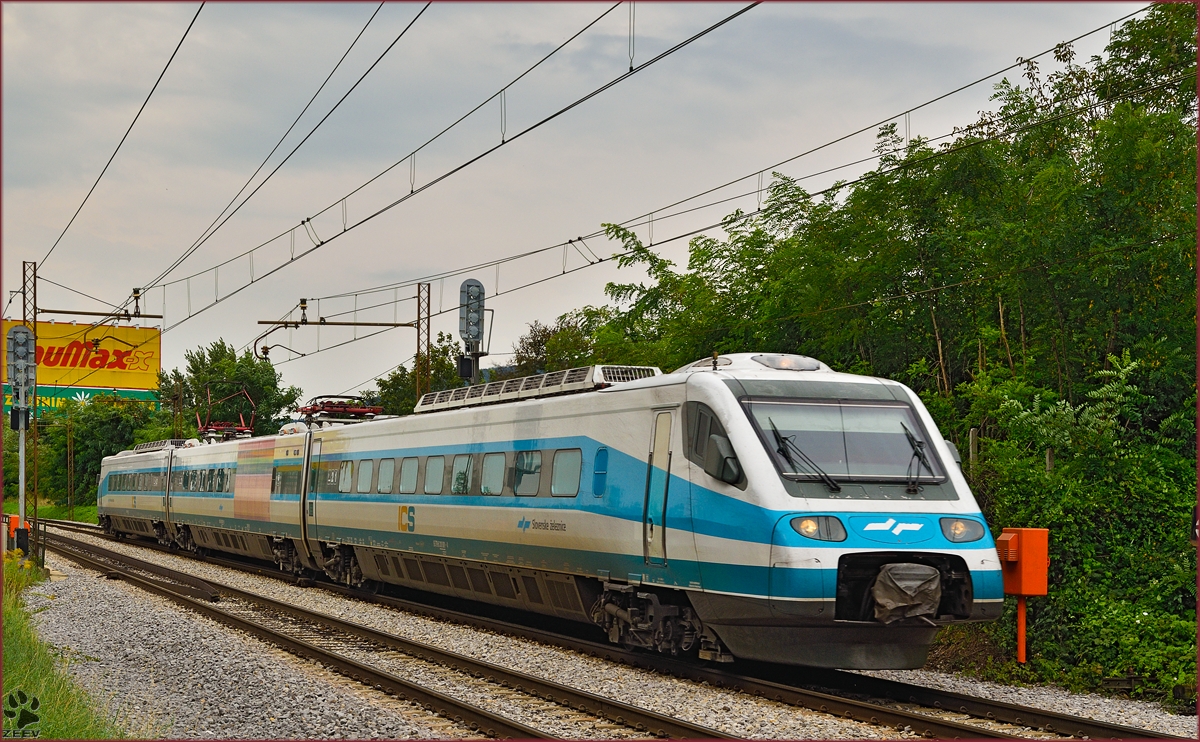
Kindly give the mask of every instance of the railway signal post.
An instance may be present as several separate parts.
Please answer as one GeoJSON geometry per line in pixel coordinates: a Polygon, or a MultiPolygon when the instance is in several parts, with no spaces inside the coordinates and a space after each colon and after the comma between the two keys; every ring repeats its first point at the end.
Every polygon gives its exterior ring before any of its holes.
{"type": "Polygon", "coordinates": [[[36,382],[36,342],[33,332],[26,325],[17,325],[10,329],[6,339],[7,376],[12,390],[13,398],[10,425],[19,432],[19,514],[18,547],[28,554],[28,532],[26,523],[26,431],[29,427],[30,411],[30,396],[36,382]]]}
{"type": "Polygon", "coordinates": [[[485,307],[485,289],[480,281],[473,279],[467,279],[460,285],[460,335],[464,342],[465,355],[460,359],[459,376],[465,379],[469,378],[472,384],[478,384],[480,375],[479,359],[489,353],[481,350],[485,307]]]}
{"type": "Polygon", "coordinates": [[[1017,660],[1023,665],[1026,661],[1026,601],[1028,596],[1042,596],[1048,594],[1048,544],[1049,530],[1041,528],[1005,528],[997,541],[997,552],[1002,565],[1004,593],[1017,596],[1017,660]]]}

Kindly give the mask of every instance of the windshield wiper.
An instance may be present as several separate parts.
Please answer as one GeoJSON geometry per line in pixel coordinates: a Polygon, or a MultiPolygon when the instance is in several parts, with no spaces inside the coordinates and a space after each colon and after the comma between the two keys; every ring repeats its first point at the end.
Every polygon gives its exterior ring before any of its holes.
{"type": "Polygon", "coordinates": [[[783,436],[774,423],[772,418],[768,417],[778,448],[777,452],[791,465],[793,474],[799,474],[796,462],[791,455],[792,451],[799,456],[806,466],[811,468],[825,485],[833,492],[841,492],[841,486],[821,468],[794,443],[794,436],[783,436]]]}
{"type": "Polygon", "coordinates": [[[906,493],[915,494],[919,492],[918,482],[920,475],[920,468],[923,464],[932,478],[936,476],[925,454],[925,442],[918,439],[905,424],[900,422],[913,453],[906,474],[906,493]],[[914,461],[917,464],[915,474],[913,470],[914,461]]]}

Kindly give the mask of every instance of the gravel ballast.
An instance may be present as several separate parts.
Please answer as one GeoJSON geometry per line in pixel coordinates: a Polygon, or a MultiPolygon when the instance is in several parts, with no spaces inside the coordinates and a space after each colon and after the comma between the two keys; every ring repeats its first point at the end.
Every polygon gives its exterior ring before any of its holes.
{"type": "Polygon", "coordinates": [[[1075,693],[1059,688],[1042,686],[1032,687],[1009,686],[988,681],[966,678],[948,673],[920,670],[893,671],[859,671],[866,675],[959,693],[1017,705],[1029,706],[1059,713],[1095,719],[1141,729],[1147,729],[1192,739],[1198,738],[1197,717],[1172,714],[1165,711],[1157,703],[1109,697],[1085,693],[1075,693]]]}
{"type": "Polygon", "coordinates": [[[66,579],[37,585],[29,589],[27,603],[41,638],[59,649],[68,662],[68,671],[131,736],[177,738],[443,738],[470,734],[465,728],[436,729],[442,720],[401,700],[368,689],[337,674],[198,615],[181,610],[177,605],[119,581],[111,580],[50,553],[46,565],[66,574],[66,579]]]}
{"type": "MultiPolygon", "coordinates": [[[[669,677],[523,639],[441,621],[308,588],[300,588],[275,580],[134,546],[71,533],[67,535],[158,564],[375,628],[538,676],[743,737],[764,738],[901,738],[916,736],[884,727],[854,722],[686,680],[669,677]]],[[[1079,695],[1052,688],[1015,688],[938,673],[919,671],[889,672],[877,671],[870,674],[1021,704],[1188,737],[1196,735],[1196,717],[1169,714],[1153,704],[1089,695],[1079,695]]]]}

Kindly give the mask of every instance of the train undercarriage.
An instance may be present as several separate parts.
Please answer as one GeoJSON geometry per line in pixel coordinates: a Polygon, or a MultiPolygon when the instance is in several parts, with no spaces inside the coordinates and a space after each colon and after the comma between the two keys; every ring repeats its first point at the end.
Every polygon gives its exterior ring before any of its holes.
{"type": "Polygon", "coordinates": [[[938,627],[949,622],[989,619],[972,600],[969,576],[959,558],[934,555],[914,558],[913,554],[859,555],[847,561],[836,601],[829,604],[829,615],[779,615],[769,601],[673,590],[655,586],[627,584],[537,569],[529,565],[500,564],[330,542],[310,542],[307,550],[294,538],[157,522],[105,515],[100,524],[112,535],[139,537],[193,553],[227,552],[275,563],[282,571],[299,577],[322,574],[333,582],[372,592],[387,584],[597,625],[613,644],[675,656],[688,655],[715,662],[730,662],[740,658],[830,667],[920,667],[938,627]],[[938,575],[940,596],[933,616],[917,615],[887,626],[871,617],[873,577],[888,563],[918,566],[938,575]]]}

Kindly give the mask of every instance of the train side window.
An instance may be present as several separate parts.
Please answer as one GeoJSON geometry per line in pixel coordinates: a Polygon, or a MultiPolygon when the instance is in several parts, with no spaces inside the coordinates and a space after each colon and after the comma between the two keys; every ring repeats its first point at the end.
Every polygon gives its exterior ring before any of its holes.
{"type": "MultiPolygon", "coordinates": [[[[234,483],[236,468],[231,467],[226,470],[227,471],[225,491],[228,492],[233,492],[234,488],[234,483]]],[[[296,482],[294,494],[299,494],[300,488],[300,474],[298,469],[295,474],[296,478],[296,482]]]]}
{"type": "Polygon", "coordinates": [[[360,494],[366,494],[371,492],[372,478],[374,471],[374,460],[367,459],[358,461],[358,471],[356,492],[360,494]]]}
{"type": "Polygon", "coordinates": [[[445,456],[431,456],[426,459],[424,490],[424,494],[441,494],[443,486],[443,482],[445,469],[445,456]]]}
{"type": "Polygon", "coordinates": [[[216,487],[216,469],[207,469],[205,476],[206,492],[214,492],[218,491],[216,487]]]}
{"type": "Polygon", "coordinates": [[[711,435],[728,436],[717,419],[713,410],[703,403],[689,402],[686,406],[688,441],[688,458],[699,466],[704,466],[708,443],[711,435]]]}
{"type": "Polygon", "coordinates": [[[338,487],[337,491],[340,493],[347,493],[351,492],[353,485],[354,461],[343,461],[340,466],[338,478],[338,487]]]}
{"type": "Polygon", "coordinates": [[[482,495],[497,495],[502,494],[505,468],[505,455],[501,453],[492,453],[484,455],[482,466],[481,491],[482,495]]]}
{"type": "Polygon", "coordinates": [[[453,460],[452,467],[451,490],[451,494],[469,494],[471,490],[472,456],[468,455],[456,455],[453,460]]]}
{"type": "Polygon", "coordinates": [[[551,494],[555,496],[576,496],[579,490],[582,461],[582,453],[580,449],[565,449],[554,452],[551,483],[551,494]]]}
{"type": "Polygon", "coordinates": [[[393,482],[395,470],[395,459],[387,458],[380,460],[378,479],[377,493],[390,494],[393,488],[393,482]]]}
{"type": "Polygon", "coordinates": [[[226,469],[222,468],[215,469],[215,480],[214,491],[219,492],[225,492],[226,469]]]}
{"type": "Polygon", "coordinates": [[[516,495],[537,495],[540,483],[541,457],[541,451],[522,451],[516,453],[514,458],[513,475],[513,490],[516,495]]]}
{"type": "Polygon", "coordinates": [[[404,458],[401,463],[399,482],[399,494],[412,494],[416,493],[418,472],[418,458],[404,458]]]}

